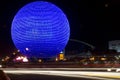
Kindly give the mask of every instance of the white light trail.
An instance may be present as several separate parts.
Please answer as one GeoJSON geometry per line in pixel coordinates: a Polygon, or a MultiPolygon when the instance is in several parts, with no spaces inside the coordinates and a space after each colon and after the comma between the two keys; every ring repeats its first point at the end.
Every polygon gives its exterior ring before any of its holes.
{"type": "Polygon", "coordinates": [[[120,73],[117,73],[113,72],[115,73],[107,72],[96,72],[88,71],[90,72],[84,71],[56,71],[52,70],[54,71],[50,70],[46,69],[47,70],[38,70],[40,69],[36,70],[30,70],[32,69],[27,70],[29,69],[25,70],[21,69],[20,71],[20,69],[16,70],[11,69],[13,70],[8,69],[10,70],[4,70],[5,73],[18,74],[38,74],[49,75],[60,76],[75,77],[82,78],[80,77],[85,78],[91,79],[102,80],[114,80],[112,78],[120,79],[120,75],[119,77],[120,73]]]}

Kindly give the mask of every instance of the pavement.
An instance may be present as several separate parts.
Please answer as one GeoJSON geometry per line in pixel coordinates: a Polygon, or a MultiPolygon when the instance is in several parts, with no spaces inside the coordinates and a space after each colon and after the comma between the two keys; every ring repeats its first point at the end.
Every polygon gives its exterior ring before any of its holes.
{"type": "MultiPolygon", "coordinates": [[[[107,71],[107,68],[3,68],[4,72],[8,74],[15,74],[24,75],[22,74],[27,75],[27,74],[38,75],[56,76],[69,77],[80,78],[84,78],[96,80],[120,80],[120,73],[118,72],[107,71]]],[[[115,70],[115,69],[116,68],[112,69],[115,70]]]]}
{"type": "Polygon", "coordinates": [[[3,70],[0,70],[0,80],[10,80],[10,79],[7,74],[5,74],[3,70]]]}

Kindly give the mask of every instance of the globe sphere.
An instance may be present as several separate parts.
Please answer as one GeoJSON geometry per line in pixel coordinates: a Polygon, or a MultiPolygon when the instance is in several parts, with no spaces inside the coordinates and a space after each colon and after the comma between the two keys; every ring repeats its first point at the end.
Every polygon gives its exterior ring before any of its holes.
{"type": "Polygon", "coordinates": [[[21,53],[29,57],[30,57],[49,58],[58,55],[65,47],[69,39],[70,34],[70,30],[69,23],[66,16],[60,8],[59,8],[55,5],[49,2],[39,1],[35,1],[37,2],[32,2],[26,5],[19,10],[15,16],[12,22],[11,33],[12,38],[14,45],[15,43],[16,48],[20,50],[21,53]]]}

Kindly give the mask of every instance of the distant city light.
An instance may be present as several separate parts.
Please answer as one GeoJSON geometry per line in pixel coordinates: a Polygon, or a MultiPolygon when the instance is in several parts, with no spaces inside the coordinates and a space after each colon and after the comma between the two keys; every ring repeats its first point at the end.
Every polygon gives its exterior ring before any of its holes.
{"type": "Polygon", "coordinates": [[[90,60],[95,60],[95,58],[93,57],[91,57],[90,60]]]}
{"type": "Polygon", "coordinates": [[[39,58],[38,62],[42,62],[41,58],[40,60],[39,58]]]}
{"type": "Polygon", "coordinates": [[[105,7],[108,7],[108,4],[105,4],[105,7]]]}
{"type": "Polygon", "coordinates": [[[13,56],[14,55],[17,53],[13,52],[13,56]]]}
{"type": "Polygon", "coordinates": [[[63,61],[67,61],[66,57],[65,59],[64,57],[63,61]]]}
{"type": "Polygon", "coordinates": [[[55,61],[58,61],[58,58],[56,58],[55,61]]]}
{"type": "Polygon", "coordinates": [[[6,61],[11,58],[8,56],[6,56],[5,58],[5,62],[6,61]]]}
{"type": "Polygon", "coordinates": [[[2,59],[2,63],[3,62],[6,60],[2,59]]]}
{"type": "Polygon", "coordinates": [[[106,60],[106,58],[101,58],[101,60],[106,60]]]}
{"type": "Polygon", "coordinates": [[[24,57],[23,60],[23,62],[28,62],[28,61],[27,57],[24,57]]]}
{"type": "Polygon", "coordinates": [[[17,52],[20,52],[20,50],[17,50],[17,52]]]}
{"type": "Polygon", "coordinates": [[[21,55],[21,59],[24,59],[23,55],[22,57],[21,55]]]}
{"type": "Polygon", "coordinates": [[[2,68],[2,65],[0,65],[0,68],[2,68]]]}
{"type": "Polygon", "coordinates": [[[27,57],[19,56],[16,58],[16,61],[24,62],[28,62],[28,61],[27,57]]]}
{"type": "Polygon", "coordinates": [[[17,57],[16,60],[21,60],[21,57],[17,57]]]}

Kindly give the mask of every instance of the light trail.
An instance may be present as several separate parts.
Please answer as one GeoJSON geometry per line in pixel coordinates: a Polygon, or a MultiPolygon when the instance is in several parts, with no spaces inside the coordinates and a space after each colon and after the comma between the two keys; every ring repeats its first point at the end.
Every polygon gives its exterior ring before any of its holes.
{"type": "Polygon", "coordinates": [[[119,80],[120,78],[120,73],[114,72],[99,72],[85,71],[60,71],[55,69],[55,71],[53,67],[51,71],[51,67],[49,70],[49,68],[45,69],[44,67],[44,70],[40,68],[34,69],[36,70],[32,69],[33,70],[29,69],[27,69],[21,68],[23,69],[18,68],[20,69],[5,69],[4,71],[5,73],[16,74],[40,74],[47,75],[60,76],[75,77],[82,78],[80,77],[85,78],[91,79],[102,80],[117,80],[118,79],[119,80]],[[116,79],[113,79],[114,78],[116,79]]]}

